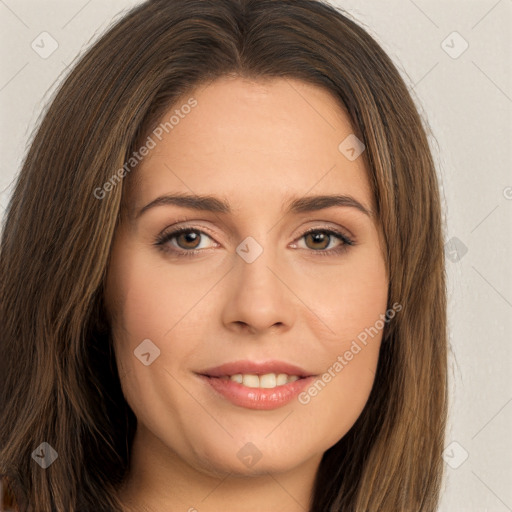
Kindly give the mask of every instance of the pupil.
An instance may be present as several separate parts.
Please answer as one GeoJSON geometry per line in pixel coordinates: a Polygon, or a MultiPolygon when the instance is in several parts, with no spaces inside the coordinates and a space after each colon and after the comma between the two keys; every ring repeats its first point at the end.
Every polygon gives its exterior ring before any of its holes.
{"type": "Polygon", "coordinates": [[[326,235],[325,233],[312,233],[309,235],[313,238],[313,242],[316,243],[320,243],[323,241],[327,240],[326,235]]]}
{"type": "Polygon", "coordinates": [[[199,235],[198,233],[194,232],[188,232],[181,235],[185,238],[187,244],[191,242],[193,246],[193,242],[198,239],[199,235]]]}

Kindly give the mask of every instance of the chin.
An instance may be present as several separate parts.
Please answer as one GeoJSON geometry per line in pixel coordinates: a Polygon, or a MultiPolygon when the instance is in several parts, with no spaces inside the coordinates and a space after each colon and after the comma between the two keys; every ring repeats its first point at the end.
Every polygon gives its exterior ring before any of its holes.
{"type": "Polygon", "coordinates": [[[235,477],[260,476],[270,473],[275,474],[282,473],[292,470],[312,457],[312,452],[299,452],[296,445],[283,448],[277,446],[269,440],[253,441],[247,441],[245,435],[243,440],[237,441],[233,439],[222,445],[216,444],[194,454],[196,468],[214,477],[223,477],[228,473],[235,477]]]}

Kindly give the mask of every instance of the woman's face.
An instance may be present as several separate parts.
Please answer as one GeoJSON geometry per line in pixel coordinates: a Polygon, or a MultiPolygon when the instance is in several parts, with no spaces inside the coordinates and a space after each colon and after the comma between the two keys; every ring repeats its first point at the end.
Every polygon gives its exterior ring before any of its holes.
{"type": "Polygon", "coordinates": [[[106,299],[112,322],[116,355],[124,396],[138,419],[137,444],[162,465],[170,458],[208,475],[283,472],[314,461],[317,465],[323,453],[347,433],[364,408],[374,380],[386,307],[388,279],[367,171],[348,119],[330,93],[299,81],[279,79],[258,83],[224,78],[198,89],[175,105],[161,120],[169,124],[150,134],[149,151],[136,170],[137,178],[124,193],[130,217],[122,222],[116,234],[108,276],[106,299]],[[209,200],[164,198],[174,196],[208,196],[209,200]],[[341,196],[337,199],[312,199],[318,196],[341,196]],[[173,234],[179,228],[191,231],[173,234]]]}

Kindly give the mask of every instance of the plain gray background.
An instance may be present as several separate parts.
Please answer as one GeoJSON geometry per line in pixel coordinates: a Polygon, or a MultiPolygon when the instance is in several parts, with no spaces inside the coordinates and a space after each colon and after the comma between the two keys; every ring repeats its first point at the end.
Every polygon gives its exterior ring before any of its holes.
{"type": "MultiPolygon", "coordinates": [[[[395,62],[411,90],[419,110],[430,126],[434,136],[430,140],[441,182],[446,229],[450,332],[450,386],[451,410],[444,457],[447,473],[440,512],[492,511],[501,512],[512,511],[512,376],[512,317],[511,226],[512,222],[511,123],[512,92],[510,71],[511,59],[512,0],[435,1],[419,0],[340,0],[329,2],[343,8],[379,42],[395,62]]],[[[0,78],[0,100],[1,106],[0,219],[5,208],[28,141],[42,108],[77,56],[87,47],[115,20],[139,1],[62,0],[58,1],[0,0],[1,67],[0,78]]]]}

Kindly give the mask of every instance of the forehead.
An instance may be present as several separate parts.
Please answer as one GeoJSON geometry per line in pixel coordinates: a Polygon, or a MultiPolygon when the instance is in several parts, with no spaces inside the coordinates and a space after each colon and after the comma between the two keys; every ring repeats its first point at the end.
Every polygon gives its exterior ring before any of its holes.
{"type": "Polygon", "coordinates": [[[133,203],[137,205],[151,200],[162,193],[177,192],[218,195],[229,198],[235,208],[257,198],[269,201],[282,201],[283,196],[329,193],[335,192],[354,195],[371,205],[372,201],[364,155],[354,160],[348,159],[338,146],[354,132],[348,116],[336,98],[322,88],[296,80],[282,79],[251,81],[240,78],[221,78],[184,96],[165,113],[157,130],[150,133],[152,148],[134,172],[133,203]]]}

